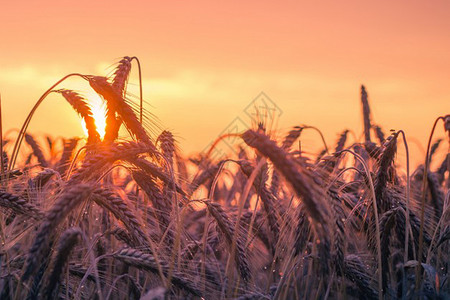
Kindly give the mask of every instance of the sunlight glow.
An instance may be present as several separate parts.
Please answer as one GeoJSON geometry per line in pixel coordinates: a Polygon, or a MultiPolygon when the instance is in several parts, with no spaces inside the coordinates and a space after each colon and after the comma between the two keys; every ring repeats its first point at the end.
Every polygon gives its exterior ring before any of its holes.
{"type": "MultiPolygon", "coordinates": [[[[106,122],[106,107],[104,101],[95,93],[88,93],[90,94],[86,95],[89,101],[88,103],[91,109],[92,115],[93,119],[94,118],[97,131],[102,139],[104,139],[103,138],[105,134],[106,122]]],[[[84,120],[82,120],[82,124],[83,130],[86,136],[88,135],[88,134],[84,120]]]]}

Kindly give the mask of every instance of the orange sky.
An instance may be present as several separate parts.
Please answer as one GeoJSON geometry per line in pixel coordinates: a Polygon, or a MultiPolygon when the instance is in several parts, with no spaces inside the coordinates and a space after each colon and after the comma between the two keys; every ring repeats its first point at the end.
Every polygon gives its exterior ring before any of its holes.
{"type": "MultiPolygon", "coordinates": [[[[168,1],[164,3],[144,1],[51,1],[3,2],[0,9],[0,88],[5,128],[19,128],[34,103],[44,91],[65,74],[73,72],[103,75],[110,71],[109,66],[124,55],[137,56],[141,59],[144,75],[144,96],[148,103],[147,109],[159,117],[162,128],[173,130],[185,151],[201,150],[223,130],[263,90],[283,111],[278,128],[283,131],[294,125],[307,124],[316,126],[323,130],[328,143],[333,144],[339,132],[348,127],[362,133],[359,94],[359,86],[363,83],[367,87],[375,121],[386,129],[404,129],[409,137],[416,138],[423,146],[436,116],[450,113],[450,2],[442,0],[432,1],[344,1],[308,2],[242,1],[215,2],[211,1],[168,1]]],[[[31,124],[31,132],[66,136],[83,134],[79,120],[62,98],[52,96],[42,105],[31,124]]],[[[80,81],[73,80],[62,86],[89,91],[89,87],[80,81]]],[[[305,147],[318,141],[317,136],[312,133],[305,136],[305,147]]],[[[413,154],[420,154],[411,139],[413,154]]],[[[130,82],[137,83],[135,70],[130,82]]],[[[444,135],[440,126],[437,135],[444,135]]],[[[135,87],[130,90],[137,94],[135,87]]]]}

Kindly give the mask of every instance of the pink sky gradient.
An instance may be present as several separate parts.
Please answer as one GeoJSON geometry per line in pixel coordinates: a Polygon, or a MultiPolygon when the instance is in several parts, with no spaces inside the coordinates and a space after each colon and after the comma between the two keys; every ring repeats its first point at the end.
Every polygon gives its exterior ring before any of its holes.
{"type": "MultiPolygon", "coordinates": [[[[61,77],[72,72],[105,75],[112,69],[107,68],[122,56],[137,56],[141,59],[144,75],[146,108],[158,117],[162,128],[172,130],[178,138],[183,149],[189,152],[201,150],[212,140],[263,90],[284,112],[278,125],[281,133],[291,126],[302,124],[314,125],[324,132],[328,143],[333,144],[339,132],[346,128],[362,133],[362,122],[359,94],[360,84],[366,84],[375,122],[385,129],[401,129],[424,146],[434,119],[450,112],[450,1],[347,1],[286,2],[264,1],[191,2],[179,1],[156,2],[144,1],[34,1],[1,3],[0,91],[2,98],[4,129],[20,127],[34,103],[45,90],[61,77]]],[[[62,98],[52,96],[42,105],[31,124],[31,132],[70,136],[83,134],[79,120],[62,98]]],[[[62,86],[89,92],[89,87],[77,79],[62,86]]],[[[305,135],[305,148],[311,143],[311,152],[319,139],[313,134],[305,135]]],[[[130,83],[137,84],[137,71],[134,69],[130,83]]],[[[424,157],[413,142],[412,153],[424,157]]],[[[440,126],[437,136],[444,136],[440,126]]],[[[130,91],[138,94],[135,85],[130,91]]]]}

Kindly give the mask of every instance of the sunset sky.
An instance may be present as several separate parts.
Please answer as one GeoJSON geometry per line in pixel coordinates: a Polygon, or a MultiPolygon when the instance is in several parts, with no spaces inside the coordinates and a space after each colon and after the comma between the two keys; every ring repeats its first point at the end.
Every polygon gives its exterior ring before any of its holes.
{"type": "MultiPolygon", "coordinates": [[[[278,126],[279,132],[286,132],[291,126],[306,124],[321,128],[329,145],[333,144],[342,130],[348,128],[360,135],[362,131],[360,85],[364,84],[368,91],[374,122],[382,126],[387,133],[391,129],[404,129],[410,141],[413,154],[422,156],[417,142],[424,148],[435,117],[450,113],[450,1],[352,1],[230,1],[160,1],[58,1],[2,2],[0,9],[0,86],[4,130],[20,127],[32,107],[42,93],[61,77],[72,72],[107,76],[121,56],[137,56],[141,60],[144,79],[144,97],[147,102],[146,109],[159,118],[160,127],[174,132],[183,150],[189,152],[200,151],[237,117],[244,117],[243,109],[263,90],[283,111],[278,126]]],[[[34,117],[30,127],[31,133],[70,136],[84,134],[79,119],[63,99],[55,95],[48,98],[34,117]]],[[[78,79],[71,79],[60,87],[73,88],[91,95],[90,87],[78,79]]],[[[320,139],[313,133],[305,135],[305,147],[313,147],[320,139]]],[[[133,69],[130,92],[137,94],[137,69],[133,69]]],[[[441,125],[436,136],[443,136],[441,125]]]]}

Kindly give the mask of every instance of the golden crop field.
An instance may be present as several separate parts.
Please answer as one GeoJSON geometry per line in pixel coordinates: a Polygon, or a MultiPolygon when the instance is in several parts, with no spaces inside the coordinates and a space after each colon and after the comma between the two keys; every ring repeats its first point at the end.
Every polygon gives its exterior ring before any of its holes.
{"type": "Polygon", "coordinates": [[[424,163],[414,170],[407,161],[406,168],[398,168],[397,149],[405,149],[409,161],[408,143],[403,131],[384,132],[382,126],[373,125],[367,89],[361,86],[361,101],[364,133],[360,139],[346,129],[334,144],[323,144],[321,154],[305,153],[302,149],[302,132],[320,129],[304,125],[295,126],[281,139],[274,138],[263,119],[253,128],[221,135],[203,153],[189,156],[181,152],[172,132],[151,130],[155,118],[142,107],[142,98],[134,102],[127,94],[129,73],[139,60],[135,57],[122,57],[109,77],[69,74],[47,90],[36,103],[20,130],[2,134],[0,209],[0,299],[362,299],[448,299],[450,288],[448,272],[450,261],[450,161],[449,157],[450,115],[443,111],[434,124],[422,124],[431,129],[425,157],[416,158],[424,163]],[[30,121],[49,94],[57,94],[71,106],[85,123],[86,138],[54,138],[31,134],[30,121]],[[83,78],[107,106],[104,124],[94,117],[90,100],[80,91],[65,89],[64,83],[74,77],[83,78]],[[213,156],[215,146],[232,137],[228,154],[219,158],[213,156]],[[127,136],[120,136],[119,128],[127,129],[127,136]],[[104,127],[104,136],[96,129],[104,127]]]}

